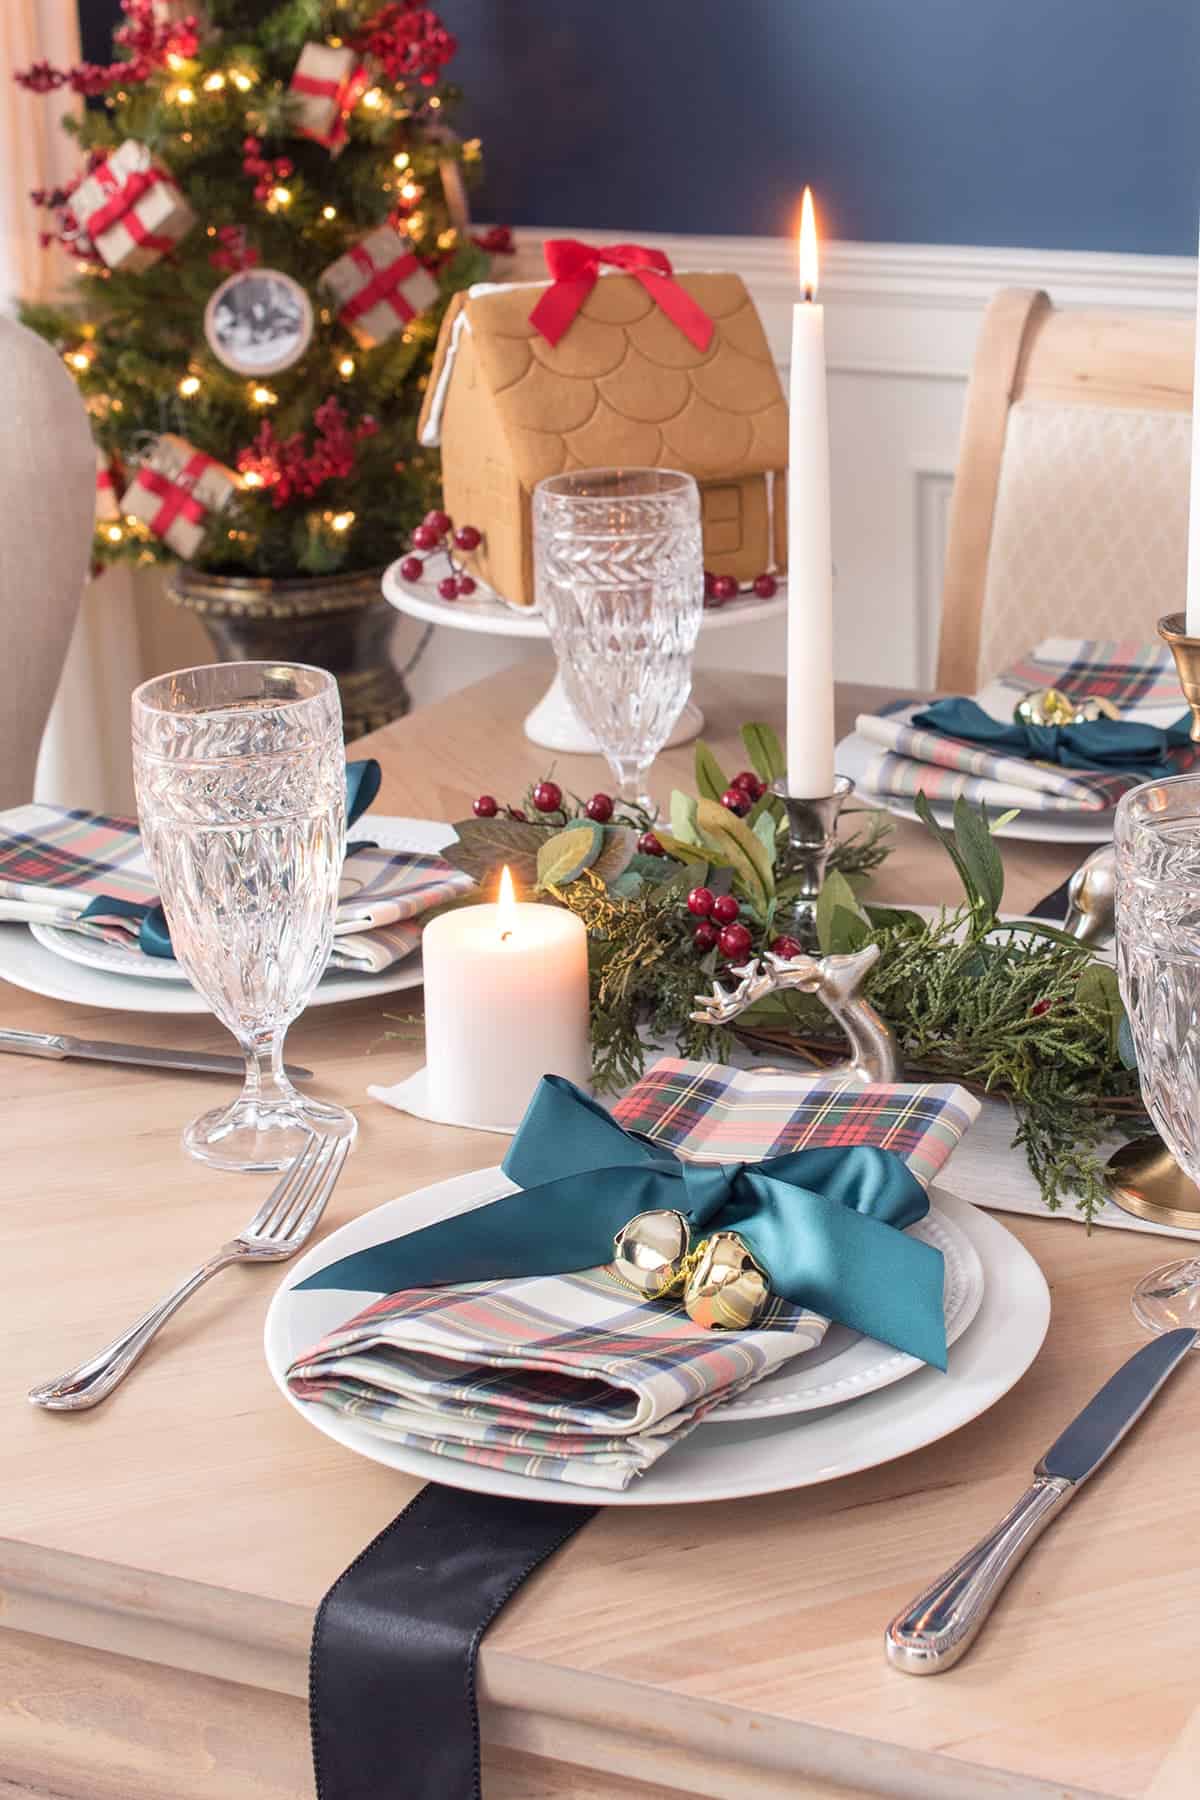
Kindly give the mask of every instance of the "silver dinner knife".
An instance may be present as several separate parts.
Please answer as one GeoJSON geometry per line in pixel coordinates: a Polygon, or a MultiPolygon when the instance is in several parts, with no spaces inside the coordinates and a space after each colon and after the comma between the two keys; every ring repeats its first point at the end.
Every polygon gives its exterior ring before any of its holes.
{"type": "Polygon", "coordinates": [[[1200,1336],[1196,1329],[1173,1329],[1142,1347],[1118,1369],[1046,1452],[1034,1470],[1034,1481],[996,1528],[891,1621],[885,1633],[885,1654],[893,1667],[913,1675],[936,1674],[953,1666],[969,1649],[1003,1587],[1034,1542],[1120,1442],[1200,1336]]]}
{"type": "MultiPolygon", "coordinates": [[[[0,1052],[12,1052],[54,1059],[77,1058],[201,1073],[240,1076],[245,1073],[245,1061],[239,1056],[83,1039],[61,1034],[42,1034],[0,1027],[0,1052]]],[[[294,1081],[312,1078],[312,1070],[285,1064],[285,1073],[294,1081]]]]}

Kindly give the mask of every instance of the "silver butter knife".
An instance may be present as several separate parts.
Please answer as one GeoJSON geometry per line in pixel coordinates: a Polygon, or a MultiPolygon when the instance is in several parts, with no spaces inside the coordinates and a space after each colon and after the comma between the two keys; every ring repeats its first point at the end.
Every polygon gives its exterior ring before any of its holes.
{"type": "MultiPolygon", "coordinates": [[[[240,1076],[245,1072],[244,1058],[238,1056],[83,1039],[61,1034],[42,1034],[0,1027],[0,1052],[12,1052],[54,1059],[77,1058],[201,1073],[240,1076]]],[[[285,1064],[285,1071],[292,1081],[312,1079],[312,1070],[285,1064]]]]}
{"type": "Polygon", "coordinates": [[[971,1646],[1000,1591],[1032,1545],[1124,1437],[1198,1339],[1200,1332],[1188,1328],[1171,1330],[1140,1349],[1122,1365],[1052,1445],[1035,1468],[1035,1480],[997,1527],[890,1622],[885,1635],[885,1654],[893,1667],[914,1675],[936,1674],[953,1666],[971,1646]]]}

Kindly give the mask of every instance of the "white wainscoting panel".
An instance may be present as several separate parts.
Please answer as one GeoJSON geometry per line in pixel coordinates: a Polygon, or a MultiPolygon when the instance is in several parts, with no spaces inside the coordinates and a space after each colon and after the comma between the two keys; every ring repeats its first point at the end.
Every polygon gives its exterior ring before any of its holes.
{"type": "MultiPolygon", "coordinates": [[[[823,248],[820,297],[826,307],[837,607],[837,670],[841,678],[917,685],[931,680],[935,663],[943,552],[965,390],[982,312],[997,289],[1007,286],[1046,287],[1056,304],[1184,312],[1195,306],[1196,261],[1185,258],[944,246],[833,243],[823,248]]],[[[731,270],[741,273],[754,297],[786,384],[791,309],[796,296],[795,249],[789,241],[738,237],[656,236],[677,269],[731,270]]],[[[702,643],[697,662],[769,673],[782,667],[784,630],[780,621],[702,643]]],[[[562,229],[518,232],[518,253],[505,272],[518,281],[544,279],[541,245],[545,237],[579,236],[596,243],[628,241],[629,234],[562,229]]],[[[419,700],[462,683],[458,648],[440,642],[413,686],[419,700]]],[[[474,640],[471,678],[511,660],[510,648],[474,640]]]]}

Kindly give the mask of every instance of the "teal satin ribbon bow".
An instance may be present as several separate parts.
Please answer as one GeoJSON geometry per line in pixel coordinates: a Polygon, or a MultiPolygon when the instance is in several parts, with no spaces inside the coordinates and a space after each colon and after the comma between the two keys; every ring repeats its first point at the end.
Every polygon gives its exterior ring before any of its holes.
{"type": "MultiPolygon", "coordinates": [[[[148,905],[99,896],[79,915],[83,920],[93,916],[105,918],[120,917],[139,921],[138,945],[143,954],[173,960],[174,956],[167,920],[161,904],[148,905]]],[[[353,825],[371,805],[379,792],[382,777],[380,764],[371,757],[346,764],[346,791],[347,825],[353,825]]]]}
{"type": "Polygon", "coordinates": [[[911,718],[914,726],[958,738],[1004,755],[1056,764],[1064,768],[1100,773],[1129,771],[1149,780],[1179,773],[1167,752],[1190,743],[1190,714],[1165,729],[1135,720],[1098,719],[1065,726],[1044,726],[996,720],[974,701],[960,697],[937,701],[911,718]]]}
{"type": "Polygon", "coordinates": [[[926,1193],[899,1155],[874,1146],[830,1147],[796,1151],[753,1164],[716,1165],[684,1162],[668,1149],[627,1133],[606,1111],[563,1077],[544,1076],[502,1166],[521,1190],[486,1206],[342,1258],[297,1285],[298,1290],[327,1289],[381,1293],[486,1280],[564,1273],[608,1264],[618,1230],[638,1213],[671,1207],[687,1218],[694,1239],[725,1229],[739,1233],[769,1276],[773,1293],[945,1369],[942,1253],[904,1232],[929,1211],[926,1193]]]}

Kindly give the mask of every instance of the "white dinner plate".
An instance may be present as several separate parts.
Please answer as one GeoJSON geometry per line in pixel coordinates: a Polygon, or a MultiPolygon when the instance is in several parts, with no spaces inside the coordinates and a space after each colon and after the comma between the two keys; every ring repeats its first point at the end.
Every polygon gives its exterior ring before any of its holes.
{"type": "MultiPolygon", "coordinates": [[[[0,978],[44,996],[83,1006],[144,1013],[207,1014],[212,1010],[172,962],[54,926],[12,923],[0,925],[0,978]]],[[[380,974],[328,973],[317,987],[309,1006],[320,1006],[395,993],[421,985],[421,958],[417,955],[380,974]]],[[[379,843],[383,848],[431,854],[454,840],[453,826],[437,821],[366,815],[353,829],[352,835],[379,843]]]]}
{"type": "MultiPolygon", "coordinates": [[[[613,1491],[506,1473],[403,1446],[374,1435],[359,1421],[312,1402],[298,1401],[286,1387],[286,1370],[299,1354],[365,1304],[368,1297],[323,1290],[295,1293],[296,1284],[334,1260],[380,1241],[486,1203],[496,1192],[498,1171],[491,1169],[439,1183],[376,1208],[330,1235],[292,1266],[272,1300],[263,1332],[268,1369],[290,1405],[317,1430],[368,1459],[445,1485],[552,1501],[613,1505],[677,1504],[733,1498],[809,1485],[883,1463],[936,1440],[981,1414],[1013,1386],[1035,1358],[1049,1322],[1049,1293],[1039,1267],[1017,1239],[988,1216],[951,1194],[935,1193],[939,1215],[973,1246],[983,1270],[983,1291],[977,1315],[950,1350],[948,1374],[922,1367],[906,1380],[863,1393],[850,1405],[831,1404],[799,1415],[733,1418],[716,1413],[625,1490],[613,1491]]],[[[830,1379],[831,1359],[823,1365],[825,1381],[830,1379]]]]}

